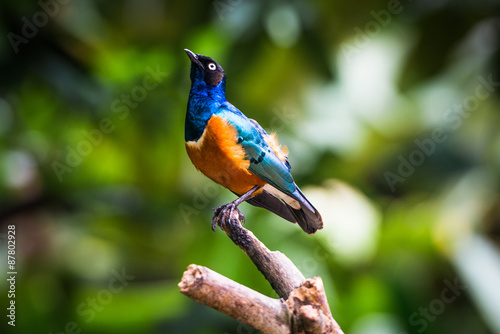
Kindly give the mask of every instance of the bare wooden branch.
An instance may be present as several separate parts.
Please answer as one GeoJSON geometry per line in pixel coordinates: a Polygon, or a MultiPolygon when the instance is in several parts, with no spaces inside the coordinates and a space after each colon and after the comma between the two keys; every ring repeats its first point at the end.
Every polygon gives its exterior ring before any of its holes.
{"type": "Polygon", "coordinates": [[[184,274],[182,280],[179,284],[181,292],[200,303],[209,306],[246,324],[266,334],[343,334],[342,330],[332,316],[329,307],[321,278],[317,277],[306,280],[302,274],[285,255],[277,251],[271,251],[255,237],[252,233],[241,226],[237,218],[241,213],[236,209],[231,220],[226,218],[221,227],[234,243],[240,247],[251,259],[281,298],[280,300],[268,297],[231,280],[207,268],[195,265],[190,265],[184,274]]]}
{"type": "Polygon", "coordinates": [[[286,302],[292,315],[292,321],[293,333],[298,333],[317,334],[328,333],[343,334],[343,332],[332,316],[327,301],[322,281],[320,277],[316,277],[305,281],[301,285],[301,286],[291,292],[286,302]]]}
{"type": "Polygon", "coordinates": [[[196,301],[213,308],[223,313],[264,333],[286,334],[290,334],[290,318],[288,308],[286,304],[279,300],[268,297],[231,280],[205,267],[195,265],[191,264],[185,272],[179,285],[181,292],[196,301]]]}
{"type": "MultiPolygon", "coordinates": [[[[292,262],[289,258],[279,251],[271,251],[259,240],[255,236],[252,232],[242,227],[238,219],[231,219],[220,226],[223,230],[230,238],[253,262],[259,270],[270,283],[272,287],[281,298],[287,299],[291,291],[299,286],[306,279],[303,275],[292,262]]],[[[240,212],[235,210],[234,215],[240,212]]]]}

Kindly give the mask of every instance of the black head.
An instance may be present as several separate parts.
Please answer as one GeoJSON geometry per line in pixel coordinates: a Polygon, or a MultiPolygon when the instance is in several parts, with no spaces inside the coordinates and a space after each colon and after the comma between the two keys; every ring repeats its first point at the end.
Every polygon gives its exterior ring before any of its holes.
{"type": "Polygon", "coordinates": [[[224,79],[225,75],[224,71],[220,65],[211,58],[209,57],[194,53],[188,49],[184,49],[191,61],[191,78],[193,81],[202,79],[206,84],[214,87],[220,84],[223,79],[224,79]]]}

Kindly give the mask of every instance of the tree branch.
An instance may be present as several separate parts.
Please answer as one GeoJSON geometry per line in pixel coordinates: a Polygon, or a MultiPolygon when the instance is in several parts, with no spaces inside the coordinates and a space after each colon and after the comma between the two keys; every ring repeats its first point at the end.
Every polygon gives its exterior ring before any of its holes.
{"type": "Polygon", "coordinates": [[[209,306],[238,320],[260,331],[264,334],[343,334],[341,328],[332,317],[321,278],[305,279],[303,275],[285,255],[277,251],[272,252],[249,231],[242,227],[237,218],[241,213],[235,209],[232,219],[227,219],[220,226],[234,243],[247,254],[281,298],[280,300],[268,297],[231,280],[207,268],[191,264],[185,272],[179,285],[181,292],[199,303],[209,306]]]}
{"type": "Polygon", "coordinates": [[[228,222],[221,224],[221,228],[238,247],[249,257],[259,270],[269,282],[278,295],[283,299],[287,299],[292,290],[298,287],[306,279],[303,275],[292,262],[289,258],[279,251],[271,251],[259,240],[255,236],[252,232],[242,227],[238,220],[232,219],[228,222]]]}
{"type": "Polygon", "coordinates": [[[179,285],[181,292],[199,303],[206,305],[223,313],[264,333],[290,334],[290,319],[288,307],[278,299],[268,297],[223,276],[205,267],[195,265],[191,264],[185,272],[179,285]]]}

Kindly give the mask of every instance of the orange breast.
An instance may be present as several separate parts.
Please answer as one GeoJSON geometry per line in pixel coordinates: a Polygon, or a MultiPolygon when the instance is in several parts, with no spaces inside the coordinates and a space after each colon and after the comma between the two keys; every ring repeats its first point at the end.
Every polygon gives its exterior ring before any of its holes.
{"type": "Polygon", "coordinates": [[[246,154],[243,148],[237,142],[237,130],[225,120],[215,115],[210,118],[203,134],[197,142],[186,142],[187,153],[195,167],[215,182],[229,189],[239,195],[242,195],[256,185],[264,185],[267,183],[247,170],[249,169],[250,161],[245,159],[246,154]]]}

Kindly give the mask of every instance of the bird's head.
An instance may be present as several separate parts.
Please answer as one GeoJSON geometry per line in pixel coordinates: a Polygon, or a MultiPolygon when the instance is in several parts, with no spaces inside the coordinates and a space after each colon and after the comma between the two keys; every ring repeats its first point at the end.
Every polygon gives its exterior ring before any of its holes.
{"type": "Polygon", "coordinates": [[[193,83],[197,81],[202,81],[208,86],[215,87],[219,85],[224,81],[225,75],[224,71],[220,65],[211,58],[209,57],[194,53],[188,49],[184,49],[191,61],[191,79],[193,83]]]}

